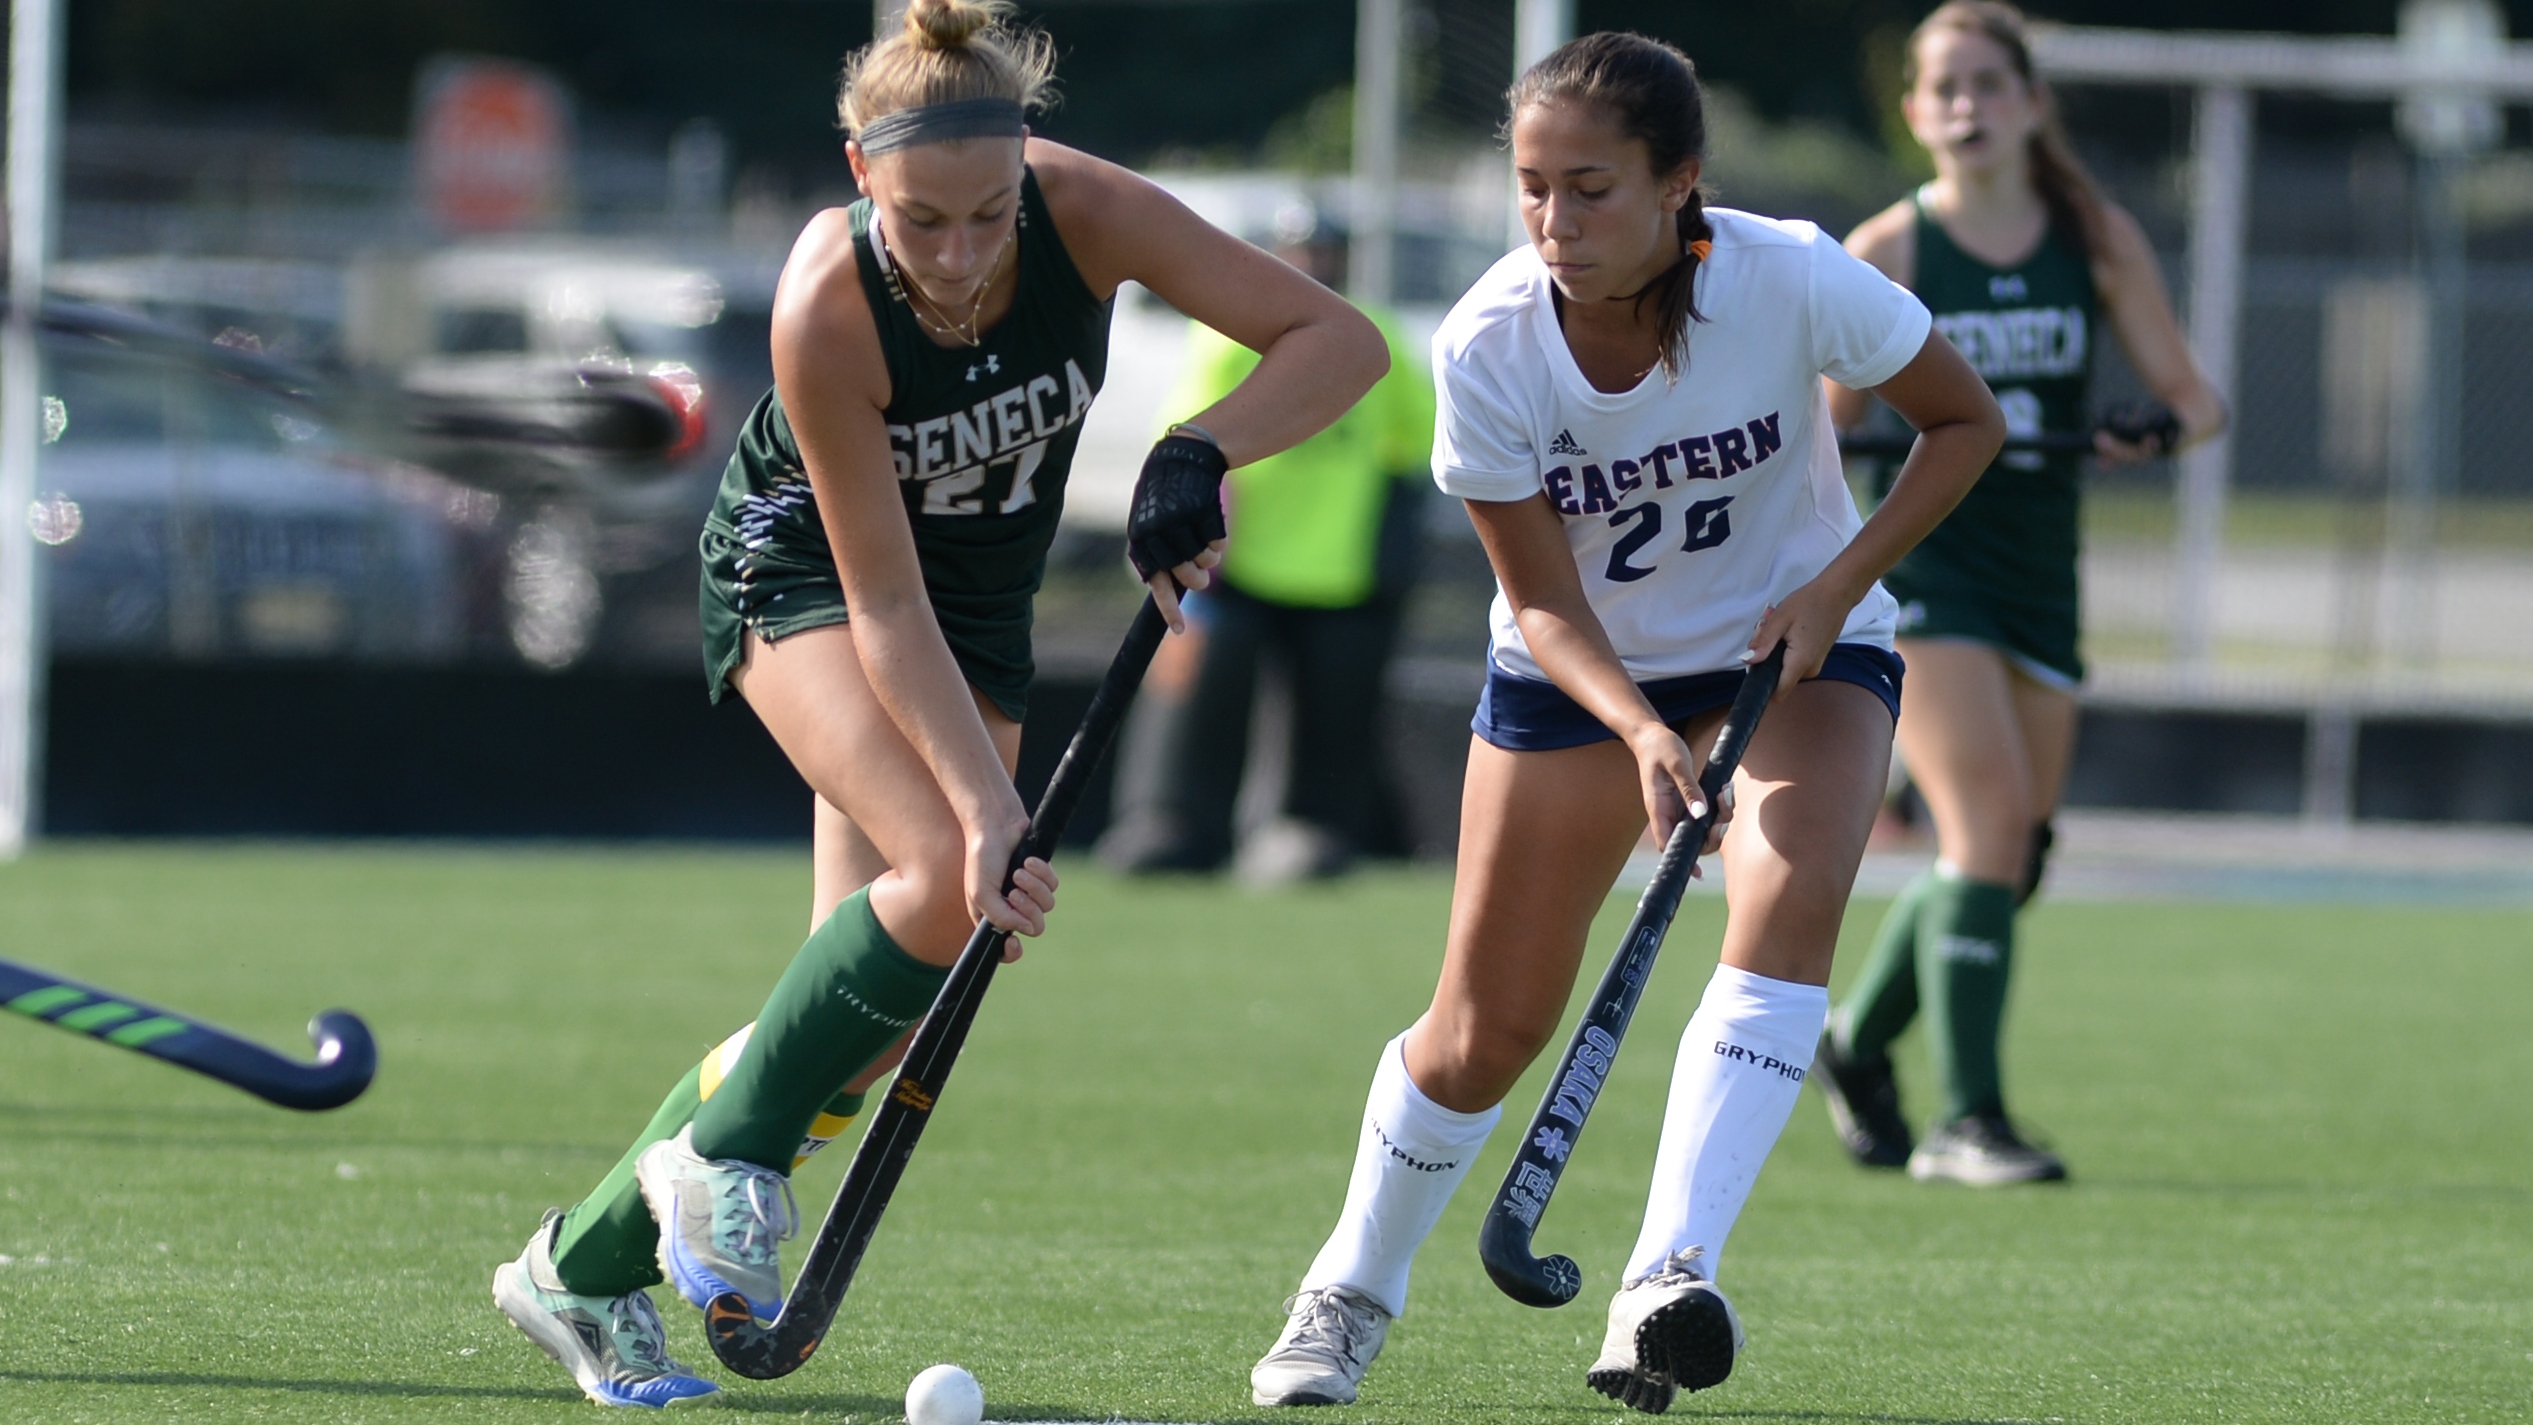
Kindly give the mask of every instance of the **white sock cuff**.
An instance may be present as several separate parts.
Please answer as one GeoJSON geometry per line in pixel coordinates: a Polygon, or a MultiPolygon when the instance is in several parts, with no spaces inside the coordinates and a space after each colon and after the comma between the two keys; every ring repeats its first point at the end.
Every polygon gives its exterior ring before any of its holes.
{"type": "Polygon", "coordinates": [[[1774,979],[1720,963],[1684,1034],[1683,1050],[1699,1037],[1761,1055],[1790,1067],[1797,1082],[1809,1071],[1831,1006],[1825,987],[1774,979]]]}
{"type": "Polygon", "coordinates": [[[1423,1146],[1440,1148],[1482,1144],[1500,1120],[1502,1104],[1474,1113],[1457,1112],[1435,1102],[1414,1081],[1404,1061],[1405,1031],[1385,1045],[1374,1081],[1373,1112],[1396,1135],[1411,1135],[1423,1146]]]}
{"type": "Polygon", "coordinates": [[[1746,1016],[1804,1012],[1816,1007],[1825,1014],[1830,1002],[1826,987],[1772,978],[1719,963],[1700,1002],[1699,1014],[1711,1010],[1739,1019],[1746,1016]]]}

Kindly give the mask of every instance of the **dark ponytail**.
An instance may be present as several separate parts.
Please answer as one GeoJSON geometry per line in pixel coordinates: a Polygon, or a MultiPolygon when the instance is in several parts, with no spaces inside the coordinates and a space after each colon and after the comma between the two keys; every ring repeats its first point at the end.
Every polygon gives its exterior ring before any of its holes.
{"type": "Polygon", "coordinates": [[[2099,251],[2104,199],[2100,189],[2075,154],[2051,95],[2037,83],[2024,14],[2013,5],[1997,0],[1950,0],[1929,14],[1910,36],[1906,46],[1902,77],[1903,90],[1914,88],[1918,77],[1918,52],[1923,41],[1936,30],[1948,29],[1981,35],[2005,50],[2018,75],[2041,102],[2041,121],[2030,138],[2027,158],[2031,183],[2050,215],[2052,226],[2083,258],[2099,251]]]}
{"type": "MultiPolygon", "coordinates": [[[[1612,115],[1624,136],[1644,142],[1653,173],[1659,178],[1707,155],[1701,91],[1690,59],[1674,46],[1639,35],[1604,32],[1582,37],[1559,48],[1523,73],[1508,91],[1504,138],[1509,142],[1512,120],[1526,107],[1545,102],[1574,102],[1599,106],[1612,115]]],[[[1694,302],[1695,276],[1712,230],[1703,213],[1704,190],[1695,187],[1675,218],[1681,257],[1635,296],[1639,312],[1651,302],[1661,334],[1660,357],[1667,378],[1676,383],[1686,366],[1688,323],[1703,319],[1694,302]]]]}

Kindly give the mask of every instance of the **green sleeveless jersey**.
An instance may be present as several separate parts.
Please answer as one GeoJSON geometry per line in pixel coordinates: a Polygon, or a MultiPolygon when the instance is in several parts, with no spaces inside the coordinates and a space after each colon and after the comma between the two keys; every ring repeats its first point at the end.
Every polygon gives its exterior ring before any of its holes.
{"type": "MultiPolygon", "coordinates": [[[[857,267],[890,376],[891,401],[884,412],[891,455],[928,595],[952,653],[969,680],[1017,719],[1034,669],[1030,645],[1032,612],[1084,418],[1104,380],[1113,302],[1096,298],[1063,247],[1032,172],[1024,170],[1018,220],[1018,288],[1013,308],[974,347],[937,345],[922,329],[894,272],[868,198],[848,210],[857,267]]],[[[768,392],[745,422],[704,531],[707,660],[715,696],[736,656],[739,624],[770,637],[844,619],[831,550],[779,393],[768,392]]]]}
{"type": "MultiPolygon", "coordinates": [[[[2086,400],[2092,373],[2097,300],[2089,262],[2054,229],[2018,267],[1997,268],[1961,250],[1927,210],[1920,195],[1915,225],[1916,269],[1913,289],[1933,314],[1935,325],[1992,387],[2012,436],[2089,430],[2086,400]]],[[[1903,603],[1929,596],[1971,597],[2076,616],[2081,455],[2010,451],[2000,455],[1954,511],[1890,573],[1884,582],[1903,603]]],[[[1879,478],[1884,492],[1897,467],[1887,465],[1879,478]]]]}

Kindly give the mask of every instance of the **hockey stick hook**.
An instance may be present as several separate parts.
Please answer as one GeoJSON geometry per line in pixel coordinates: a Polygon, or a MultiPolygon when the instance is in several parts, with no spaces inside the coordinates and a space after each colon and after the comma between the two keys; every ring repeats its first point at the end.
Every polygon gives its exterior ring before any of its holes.
{"type": "Polygon", "coordinates": [[[1706,811],[1675,826],[1620,947],[1594,991],[1481,1228],[1479,1254],[1490,1277],[1509,1297],[1528,1306],[1556,1307],[1574,1300],[1583,1285],[1580,1266],[1567,1255],[1533,1256],[1531,1239],[1609,1072],[1729,784],[1781,676],[1785,651],[1782,644],[1749,670],[1721,726],[1699,783],[1706,811]]]}

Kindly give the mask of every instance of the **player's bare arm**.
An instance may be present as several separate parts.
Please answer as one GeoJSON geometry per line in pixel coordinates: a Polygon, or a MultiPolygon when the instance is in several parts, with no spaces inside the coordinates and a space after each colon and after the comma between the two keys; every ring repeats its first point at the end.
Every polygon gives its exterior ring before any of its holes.
{"type": "MultiPolygon", "coordinates": [[[[1181,312],[1261,354],[1261,362],[1240,386],[1184,423],[1213,440],[1226,466],[1245,465],[1287,449],[1323,429],[1352,406],[1388,369],[1387,347],[1373,323],[1335,294],[1274,257],[1207,224],[1159,186],[1117,165],[1034,138],[1028,148],[1048,203],[1087,282],[1103,296],[1128,279],[1139,282],[1181,312]]],[[[1203,589],[1220,557],[1220,541],[1174,572],[1178,585],[1203,589]]],[[[1171,581],[1156,575],[1150,583],[1174,629],[1183,626],[1171,581]]]]}
{"type": "MultiPolygon", "coordinates": [[[[2126,210],[2108,202],[2102,208],[2098,247],[2092,266],[2095,283],[2109,325],[2131,365],[2154,398],[2172,411],[2182,427],[2175,449],[2184,449],[2218,435],[2228,422],[2225,404],[2196,364],[2175,314],[2155,255],[2139,224],[2126,210]]],[[[2106,460],[2123,464],[2169,453],[2097,433],[2097,453],[2106,460]]]]}
{"type": "Polygon", "coordinates": [[[1191,419],[1214,436],[1231,466],[1245,465],[1287,449],[1323,429],[1350,408],[1388,369],[1388,350],[1373,323],[1336,294],[1275,257],[1206,223],[1158,185],[1122,167],[1040,140],[1030,141],[1030,160],[1087,282],[1104,294],[1126,280],[1139,282],[1181,312],[1262,355],[1256,370],[1234,391],[1191,419]]]}
{"type": "Polygon", "coordinates": [[[1819,575],[1790,594],[1763,618],[1750,646],[1754,657],[1763,656],[1781,640],[1786,643],[1788,681],[1816,675],[1849,613],[1872,586],[1958,504],[2001,449],[2006,435],[2005,419],[1987,385],[1940,333],[1930,333],[1918,354],[1898,374],[1874,390],[1920,433],[1892,488],[1850,543],[1819,575]]]}

